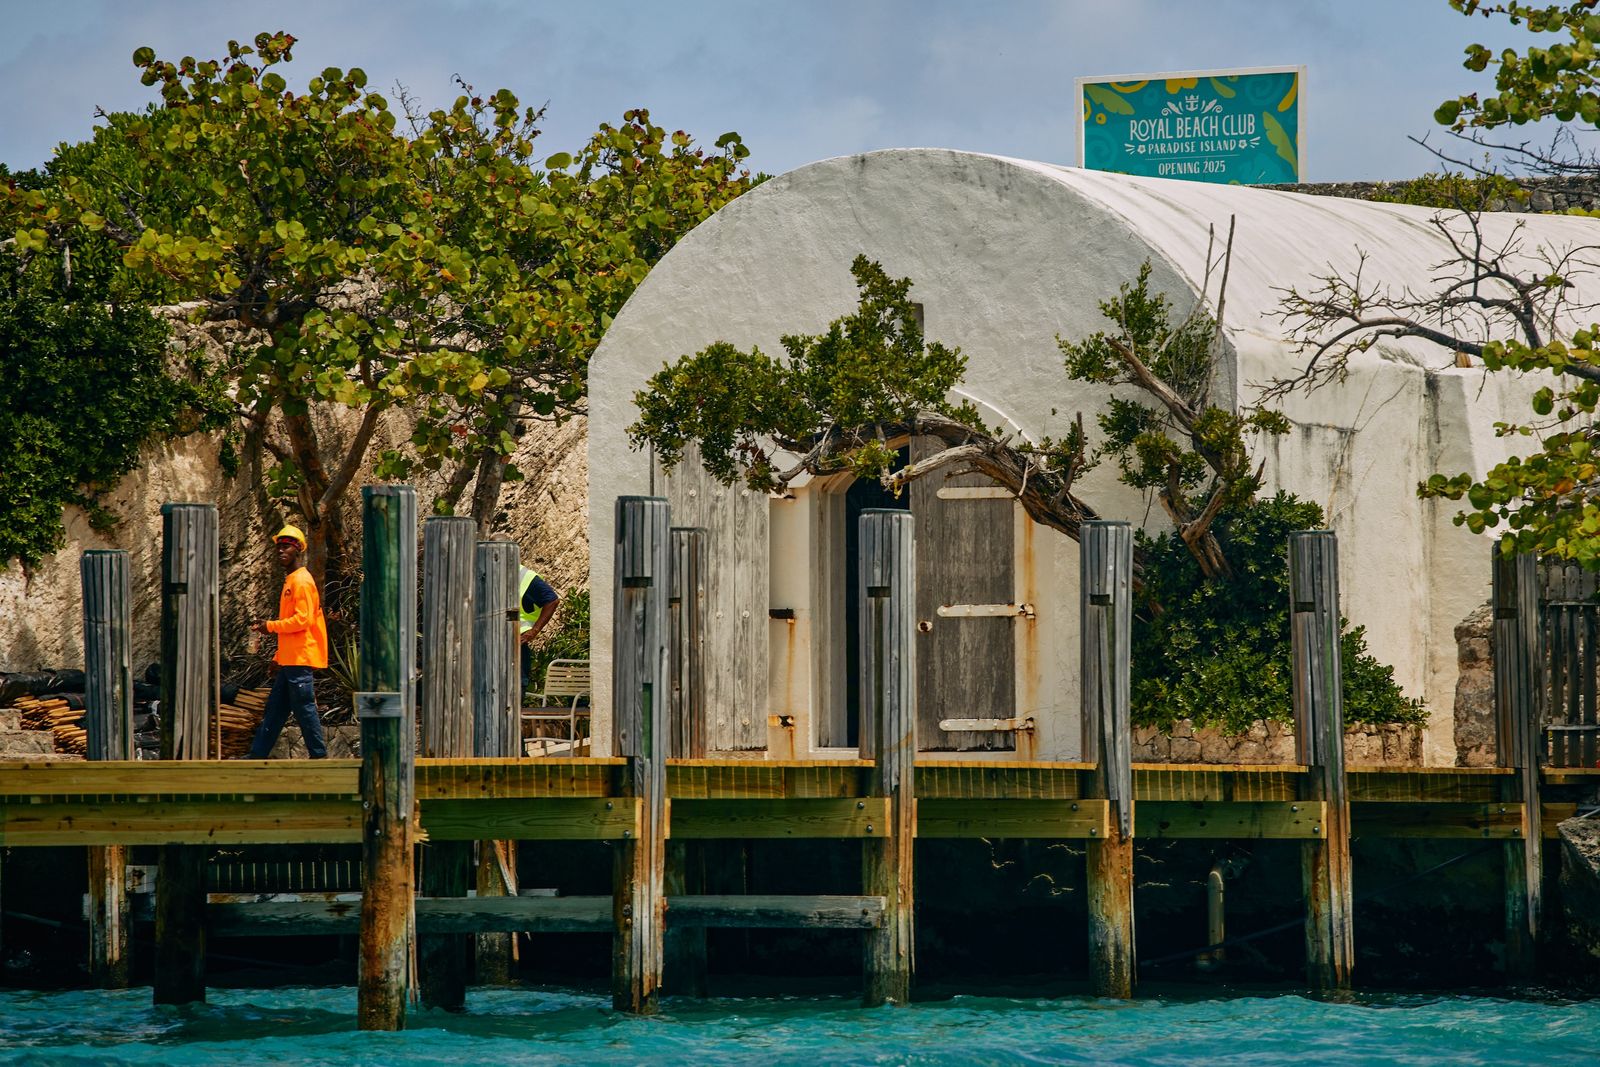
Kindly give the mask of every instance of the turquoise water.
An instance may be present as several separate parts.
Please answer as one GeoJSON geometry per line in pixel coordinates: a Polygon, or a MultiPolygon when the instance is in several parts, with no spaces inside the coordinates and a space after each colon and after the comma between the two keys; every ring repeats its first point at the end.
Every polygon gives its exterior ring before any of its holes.
{"type": "Polygon", "coordinates": [[[212,990],[209,1004],[185,1009],[152,1008],[149,991],[0,994],[0,1061],[24,1064],[130,1063],[135,1064],[434,1064],[650,1063],[655,1064],[968,1064],[1033,1063],[1175,1065],[1537,1064],[1541,1067],[1600,1062],[1600,1002],[1514,1001],[1480,997],[1369,996],[1341,1004],[1287,996],[1118,1003],[1085,999],[1033,1000],[968,996],[905,1007],[866,1010],[843,998],[668,1000],[663,1014],[648,1019],[618,1015],[597,995],[519,990],[475,991],[463,1015],[415,1011],[404,1034],[365,1034],[354,1031],[355,991],[351,989],[282,990],[212,990]]]}

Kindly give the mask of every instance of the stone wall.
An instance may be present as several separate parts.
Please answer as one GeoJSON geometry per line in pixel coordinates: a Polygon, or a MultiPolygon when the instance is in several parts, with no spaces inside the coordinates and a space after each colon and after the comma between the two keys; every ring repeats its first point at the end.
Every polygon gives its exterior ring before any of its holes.
{"type": "Polygon", "coordinates": [[[1458,650],[1459,673],[1454,704],[1455,743],[1458,767],[1488,767],[1496,764],[1496,732],[1491,637],[1493,617],[1491,604],[1485,603],[1456,626],[1455,633],[1458,650]]]}
{"type": "MultiPolygon", "coordinates": [[[[1196,728],[1189,720],[1181,720],[1168,734],[1152,727],[1135,728],[1131,755],[1133,762],[1217,764],[1293,764],[1297,762],[1293,724],[1258,722],[1244,735],[1228,735],[1211,728],[1196,728]]],[[[1380,726],[1358,726],[1346,730],[1345,757],[1347,764],[1381,764],[1401,766],[1419,766],[1423,763],[1421,726],[1388,724],[1380,726]]]]}
{"type": "MultiPolygon", "coordinates": [[[[1590,210],[1600,207],[1600,179],[1564,178],[1520,178],[1515,181],[1530,193],[1526,199],[1493,199],[1486,204],[1488,210],[1524,213],[1562,211],[1575,207],[1590,210]]],[[[1266,188],[1315,195],[1364,200],[1376,200],[1394,195],[1406,182],[1371,182],[1302,183],[1260,186],[1266,188]]]]}

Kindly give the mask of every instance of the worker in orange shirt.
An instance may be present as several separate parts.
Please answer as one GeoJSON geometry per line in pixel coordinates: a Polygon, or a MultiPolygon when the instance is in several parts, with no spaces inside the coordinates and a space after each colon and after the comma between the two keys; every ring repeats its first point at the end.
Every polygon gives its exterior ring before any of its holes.
{"type": "Polygon", "coordinates": [[[288,525],[273,537],[277,558],[286,575],[280,598],[279,618],[254,622],[253,629],[260,633],[278,635],[278,645],[275,660],[278,667],[266,705],[264,718],[252,742],[249,759],[267,759],[291,711],[299,725],[310,757],[316,759],[326,758],[327,754],[313,688],[312,669],[328,667],[328,639],[316,583],[301,561],[306,547],[305,535],[296,526],[288,525]]]}

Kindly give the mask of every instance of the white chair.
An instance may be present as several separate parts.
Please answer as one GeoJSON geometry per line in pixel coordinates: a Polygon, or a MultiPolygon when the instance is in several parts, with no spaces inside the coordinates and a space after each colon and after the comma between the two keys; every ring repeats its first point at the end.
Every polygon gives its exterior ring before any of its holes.
{"type": "MultiPolygon", "coordinates": [[[[568,755],[575,755],[578,747],[576,724],[579,718],[588,719],[591,711],[586,702],[591,692],[590,660],[556,659],[547,666],[542,690],[534,695],[537,705],[521,710],[521,720],[528,723],[562,721],[568,724],[568,755]],[[585,701],[584,706],[580,706],[580,699],[585,701]]],[[[524,744],[525,755],[532,755],[534,743],[542,739],[530,738],[524,744]]],[[[541,745],[547,751],[549,745],[541,745]]]]}

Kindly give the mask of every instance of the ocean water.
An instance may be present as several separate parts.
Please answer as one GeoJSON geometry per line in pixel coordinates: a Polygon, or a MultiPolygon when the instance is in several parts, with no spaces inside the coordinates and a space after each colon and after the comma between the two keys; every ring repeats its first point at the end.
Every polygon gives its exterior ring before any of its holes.
{"type": "Polygon", "coordinates": [[[525,990],[474,990],[464,1014],[413,1011],[403,1033],[355,1032],[353,989],[212,990],[204,1007],[154,1008],[147,988],[112,992],[0,993],[0,1061],[10,1064],[329,1064],[646,1064],[969,1064],[1252,1065],[1594,1064],[1600,1061],[1600,1002],[1416,996],[1365,996],[1338,1003],[1288,995],[1207,999],[1142,999],[1126,1003],[1079,998],[1040,1000],[970,996],[870,1011],[845,998],[670,1000],[658,1017],[638,1018],[613,1013],[607,999],[595,995],[525,990]]]}

